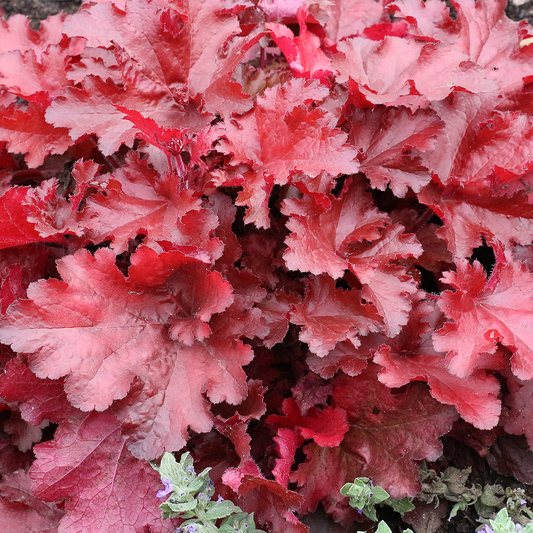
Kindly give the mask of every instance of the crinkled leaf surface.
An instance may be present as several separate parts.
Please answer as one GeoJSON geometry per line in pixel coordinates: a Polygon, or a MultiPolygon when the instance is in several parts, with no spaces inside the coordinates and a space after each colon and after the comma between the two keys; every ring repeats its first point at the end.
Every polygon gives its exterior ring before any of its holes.
{"type": "Polygon", "coordinates": [[[340,198],[333,201],[330,209],[323,213],[316,213],[300,202],[292,200],[286,200],[283,207],[284,214],[291,215],[286,225],[291,232],[285,241],[288,248],[283,256],[289,269],[312,273],[316,275],[327,273],[335,279],[341,277],[349,265],[348,253],[350,243],[377,240],[380,236],[379,229],[385,226],[390,220],[387,214],[375,208],[363,180],[354,180],[344,189],[340,198]]]}
{"type": "Polygon", "coordinates": [[[189,247],[187,252],[206,262],[217,259],[221,251],[220,241],[208,237],[218,224],[217,217],[211,212],[201,208],[201,200],[188,191],[179,192],[172,187],[172,180],[166,180],[137,156],[127,157],[127,164],[110,175],[103,176],[98,180],[97,185],[101,192],[88,198],[82,216],[82,223],[86,227],[88,236],[96,242],[113,238],[112,247],[118,254],[126,250],[130,239],[134,238],[139,234],[144,234],[155,240],[162,240],[189,247]]]}
{"type": "Polygon", "coordinates": [[[473,92],[486,92],[496,88],[496,84],[481,74],[473,73],[466,63],[468,56],[460,51],[444,44],[436,43],[426,43],[421,40],[413,40],[392,36],[385,36],[383,40],[375,41],[358,37],[352,37],[340,42],[338,46],[339,53],[333,62],[333,67],[339,71],[338,82],[343,83],[351,78],[354,83],[353,92],[371,106],[378,104],[397,105],[405,105],[415,107],[426,106],[428,101],[445,99],[454,86],[473,92]]]}
{"type": "Polygon", "coordinates": [[[334,176],[345,173],[350,174],[356,172],[359,166],[354,160],[357,154],[353,149],[345,144],[347,137],[343,132],[331,126],[331,115],[317,108],[313,108],[312,103],[327,96],[326,88],[314,81],[295,80],[281,87],[277,86],[267,90],[257,101],[254,110],[227,125],[226,142],[223,146],[225,152],[232,155],[234,164],[246,163],[252,166],[253,172],[247,179],[237,204],[249,206],[246,220],[260,227],[268,227],[266,200],[274,184],[282,185],[288,183],[290,177],[300,171],[313,178],[324,171],[334,176]]]}
{"type": "Polygon", "coordinates": [[[448,368],[454,374],[460,377],[469,376],[475,368],[479,357],[485,352],[494,353],[497,341],[509,347],[514,354],[511,361],[513,373],[521,379],[533,379],[532,327],[532,312],[533,306],[531,286],[533,279],[532,274],[526,271],[521,264],[502,258],[495,267],[488,281],[478,261],[472,267],[467,263],[459,264],[457,273],[449,272],[445,274],[446,282],[456,288],[456,292],[447,291],[439,298],[439,306],[451,320],[433,335],[434,344],[438,351],[448,352],[448,368]]]}
{"type": "Polygon", "coordinates": [[[132,394],[119,409],[121,418],[128,419],[129,427],[142,426],[133,441],[147,439],[145,446],[139,443],[135,453],[150,458],[158,456],[165,447],[176,449],[182,446],[188,425],[201,432],[210,429],[211,423],[203,393],[207,391],[213,401],[239,402],[246,395],[245,375],[241,367],[250,361],[252,351],[235,338],[234,331],[227,338],[223,331],[201,343],[194,338],[206,339],[212,333],[207,322],[213,313],[225,309],[233,300],[230,287],[217,272],[209,272],[204,265],[177,252],[158,254],[147,248],[141,248],[135,255],[128,279],[114,265],[115,255],[108,249],[101,249],[93,256],[84,250],[63,259],[57,267],[64,281],[48,280],[32,285],[28,291],[29,299],[16,303],[3,322],[1,338],[21,351],[32,352],[30,366],[39,377],[56,379],[65,375],[65,390],[70,402],[84,410],[104,410],[115,400],[125,398],[133,384],[132,394]],[[194,271],[192,285],[185,282],[188,268],[197,266],[204,272],[194,271]],[[208,292],[202,295],[198,275],[209,285],[208,292]],[[144,276],[149,263],[151,277],[144,276]],[[145,408],[135,401],[146,400],[145,408]],[[160,424],[166,425],[165,431],[158,429],[160,424]]]}
{"type": "Polygon", "coordinates": [[[321,447],[314,443],[307,445],[304,449],[308,458],[290,478],[299,484],[299,491],[304,497],[303,510],[314,510],[321,500],[328,512],[333,512],[338,519],[342,519],[344,511],[337,506],[342,498],[338,492],[343,485],[359,476],[370,477],[375,484],[383,487],[395,498],[416,494],[419,489],[417,461],[422,459],[435,460],[443,451],[438,437],[448,431],[457,416],[453,408],[440,404],[430,397],[424,385],[411,383],[403,392],[393,394],[391,390],[375,381],[377,367],[371,366],[356,378],[341,374],[333,379],[335,405],[346,410],[350,428],[339,446],[331,448],[321,447]]]}
{"type": "Polygon", "coordinates": [[[431,181],[431,172],[425,165],[419,154],[435,147],[437,134],[444,128],[444,122],[435,114],[427,110],[418,110],[414,112],[402,107],[401,108],[381,106],[375,109],[354,109],[352,117],[353,125],[350,134],[350,141],[361,151],[361,170],[369,179],[373,187],[384,190],[388,184],[397,196],[401,197],[405,196],[409,188],[419,193],[423,186],[431,181]]]}
{"type": "Polygon", "coordinates": [[[135,459],[127,449],[125,440],[121,434],[120,425],[110,413],[81,414],[60,426],[52,441],[35,446],[36,460],[30,472],[33,492],[42,500],[52,502],[65,500],[65,515],[60,522],[58,533],[84,533],[88,531],[103,533],[114,531],[118,533],[137,533],[148,526],[154,532],[162,533],[167,530],[167,525],[162,522],[158,506],[160,502],[155,496],[159,483],[159,476],[146,461],[135,459]]]}
{"type": "Polygon", "coordinates": [[[76,410],[67,400],[63,387],[63,380],[39,379],[19,358],[8,361],[4,372],[0,377],[0,395],[6,402],[20,402],[19,407],[22,418],[34,426],[39,426],[45,419],[57,423],[74,414],[76,410]]]}
{"type": "Polygon", "coordinates": [[[296,306],[291,315],[291,323],[303,326],[299,336],[300,340],[307,343],[311,351],[319,356],[324,356],[335,347],[338,342],[348,340],[355,346],[359,345],[359,335],[363,336],[369,333],[378,331],[380,324],[380,318],[373,306],[362,303],[360,291],[355,289],[349,290],[337,289],[334,280],[327,275],[311,277],[307,285],[306,297],[304,301],[296,306]]]}
{"type": "Polygon", "coordinates": [[[19,533],[23,524],[24,532],[33,533],[57,533],[59,524],[64,512],[54,503],[47,503],[37,498],[31,488],[31,480],[27,471],[19,470],[13,474],[3,475],[0,484],[0,526],[4,533],[19,533]]]}
{"type": "Polygon", "coordinates": [[[26,154],[25,161],[30,168],[36,168],[42,164],[46,156],[53,154],[63,154],[73,143],[65,128],[56,128],[45,121],[45,107],[37,103],[30,103],[25,111],[14,105],[3,110],[0,119],[0,139],[7,142],[11,152],[16,153],[26,154]]]}
{"type": "Polygon", "coordinates": [[[286,488],[276,481],[264,479],[257,465],[250,459],[237,469],[227,469],[223,477],[224,484],[231,488],[238,496],[237,501],[240,507],[247,512],[254,512],[259,523],[264,524],[276,531],[285,531],[289,533],[306,533],[309,529],[298,520],[294,514],[302,500],[299,494],[286,488]]]}
{"type": "Polygon", "coordinates": [[[57,212],[54,198],[58,183],[50,180],[37,188],[23,187],[13,187],[6,191],[0,198],[0,218],[3,230],[0,240],[0,248],[4,248],[38,242],[64,242],[62,228],[55,228],[51,225],[58,222],[57,212]],[[39,221],[44,232],[44,236],[36,227],[39,221]]]}

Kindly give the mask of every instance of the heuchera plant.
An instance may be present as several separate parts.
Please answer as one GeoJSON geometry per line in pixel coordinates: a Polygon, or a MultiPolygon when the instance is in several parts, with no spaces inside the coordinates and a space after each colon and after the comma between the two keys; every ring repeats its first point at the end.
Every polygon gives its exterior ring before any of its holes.
{"type": "Polygon", "coordinates": [[[442,0],[116,0],[85,2],[77,15],[49,17],[36,32],[20,14],[0,23],[0,305],[2,428],[0,454],[0,530],[72,533],[163,533],[180,525],[160,518],[159,477],[149,464],[167,452],[190,452],[200,471],[210,466],[217,494],[255,516],[258,528],[277,533],[305,533],[308,528],[299,520],[320,505],[345,527],[362,518],[339,492],[344,484],[365,476],[397,500],[420,491],[418,464],[440,458],[446,434],[479,453],[499,472],[532,483],[533,407],[533,45],[533,27],[506,19],[503,0],[454,0],[454,17],[442,0]]]}

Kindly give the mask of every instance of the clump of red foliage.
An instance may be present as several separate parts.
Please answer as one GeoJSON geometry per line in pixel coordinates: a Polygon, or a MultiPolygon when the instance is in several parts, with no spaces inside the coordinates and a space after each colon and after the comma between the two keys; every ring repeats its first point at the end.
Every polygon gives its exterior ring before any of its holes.
{"type": "Polygon", "coordinates": [[[200,467],[211,465],[218,492],[255,514],[259,525],[274,533],[307,531],[299,519],[321,505],[344,526],[358,518],[338,491],[344,483],[365,475],[397,497],[417,495],[419,462],[436,460],[442,453],[442,435],[452,435],[488,458],[493,467],[530,483],[533,437],[533,89],[532,27],[506,19],[503,0],[455,0],[456,19],[441,0],[227,0],[115,0],[85,3],[77,15],[51,17],[34,33],[25,17],[15,16],[0,25],[0,255],[2,439],[0,449],[0,529],[5,533],[24,531],[159,533],[173,528],[161,520],[156,495],[160,481],[147,461],[188,447],[200,467]],[[480,249],[492,260],[475,261],[480,249]]]}

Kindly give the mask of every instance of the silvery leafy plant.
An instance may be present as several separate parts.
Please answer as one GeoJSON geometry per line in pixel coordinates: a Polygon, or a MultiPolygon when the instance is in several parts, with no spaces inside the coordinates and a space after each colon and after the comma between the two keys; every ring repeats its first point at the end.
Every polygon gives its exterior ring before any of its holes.
{"type": "Polygon", "coordinates": [[[195,472],[193,460],[188,452],[184,453],[178,462],[171,453],[166,452],[163,456],[160,465],[152,464],[153,468],[159,472],[164,488],[156,494],[161,498],[168,496],[167,500],[160,505],[163,519],[180,517],[185,520],[176,531],[176,533],[262,533],[256,528],[253,515],[243,512],[241,508],[219,496],[217,500],[212,499],[215,493],[214,483],[209,476],[210,467],[198,474],[195,472]]]}
{"type": "Polygon", "coordinates": [[[342,495],[350,498],[349,505],[356,509],[372,520],[377,521],[377,518],[375,506],[382,503],[391,506],[393,510],[402,514],[415,508],[413,504],[406,498],[400,500],[391,498],[388,492],[381,487],[373,485],[372,481],[368,478],[364,477],[360,477],[355,479],[353,483],[348,483],[343,486],[340,491],[342,495]]]}
{"type": "Polygon", "coordinates": [[[533,533],[533,521],[523,527],[522,525],[513,522],[509,516],[506,508],[502,508],[497,514],[495,518],[491,520],[489,525],[484,525],[482,529],[477,530],[481,533],[514,533],[519,530],[522,533],[533,533]]]}

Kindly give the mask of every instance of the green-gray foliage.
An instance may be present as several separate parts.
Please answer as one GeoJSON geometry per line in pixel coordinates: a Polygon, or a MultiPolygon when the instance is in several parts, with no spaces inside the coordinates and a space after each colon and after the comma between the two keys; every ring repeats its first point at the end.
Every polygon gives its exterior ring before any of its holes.
{"type": "Polygon", "coordinates": [[[461,470],[453,467],[449,467],[438,475],[434,470],[428,469],[424,465],[421,469],[422,490],[416,499],[428,503],[434,502],[437,506],[441,498],[454,503],[449,517],[454,518],[459,511],[463,511],[473,505],[484,523],[495,516],[498,511],[505,509],[512,521],[523,526],[529,524],[533,519],[533,512],[528,508],[525,491],[520,488],[513,489],[509,487],[505,488],[498,484],[482,486],[478,484],[468,483],[470,468],[461,470]]]}
{"type": "Polygon", "coordinates": [[[533,533],[533,523],[531,522],[523,527],[513,522],[509,516],[506,508],[502,508],[497,514],[495,518],[490,520],[488,525],[483,526],[483,528],[479,530],[482,533],[514,533],[519,530],[522,533],[533,533]]]}
{"type": "Polygon", "coordinates": [[[343,496],[349,497],[349,502],[350,506],[359,510],[372,520],[377,521],[377,518],[375,506],[382,503],[389,505],[396,511],[402,513],[407,512],[415,508],[413,504],[406,498],[399,500],[391,498],[388,492],[378,486],[374,486],[368,478],[364,477],[360,477],[355,479],[353,483],[348,483],[343,486],[340,491],[343,496]]]}
{"type": "Polygon", "coordinates": [[[229,501],[224,499],[212,500],[215,491],[214,485],[209,476],[209,467],[199,474],[195,473],[193,461],[188,452],[183,454],[178,463],[173,455],[167,452],[163,455],[160,465],[152,464],[153,468],[159,472],[162,481],[166,489],[159,492],[158,497],[169,495],[168,499],[160,505],[164,519],[177,517],[185,519],[177,531],[183,533],[263,533],[256,529],[253,514],[244,513],[241,508],[229,501]]]}
{"type": "MultiPolygon", "coordinates": [[[[480,526],[477,531],[481,533],[514,533],[519,530],[523,533],[533,533],[533,513],[527,505],[526,494],[522,488],[504,488],[500,485],[486,485],[482,489],[481,485],[467,484],[471,469],[461,470],[451,466],[439,474],[423,465],[421,469],[422,490],[415,499],[427,503],[434,503],[437,508],[441,499],[454,503],[450,515],[451,520],[460,510],[465,510],[470,506],[474,506],[479,515],[480,526]]],[[[370,519],[377,521],[376,505],[386,504],[402,514],[415,508],[410,499],[404,498],[400,500],[394,499],[381,487],[373,485],[371,480],[365,477],[360,477],[342,487],[341,494],[350,498],[349,504],[363,513],[370,519]]],[[[377,533],[391,533],[389,526],[383,520],[378,524],[377,533]]],[[[413,533],[409,528],[403,533],[413,533]]]]}
{"type": "MultiPolygon", "coordinates": [[[[391,529],[389,527],[385,522],[381,521],[378,525],[378,527],[376,531],[376,533],[392,533],[391,529]]],[[[404,533],[413,533],[412,529],[408,529],[403,532],[404,533]]]]}

